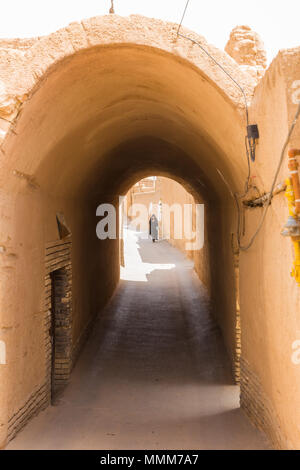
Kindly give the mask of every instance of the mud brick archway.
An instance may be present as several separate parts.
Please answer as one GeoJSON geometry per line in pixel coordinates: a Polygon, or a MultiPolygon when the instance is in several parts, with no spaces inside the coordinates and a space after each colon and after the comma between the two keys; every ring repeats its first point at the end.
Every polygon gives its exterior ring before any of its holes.
{"type": "MultiPolygon", "coordinates": [[[[41,352],[49,348],[51,280],[57,268],[62,277],[64,305],[63,321],[54,325],[65,346],[60,348],[63,356],[55,362],[55,381],[67,381],[74,357],[78,354],[94,318],[111,296],[119,281],[119,240],[108,240],[99,245],[95,230],[97,205],[103,202],[118,205],[118,198],[141,178],[155,174],[175,179],[204,201],[208,212],[207,222],[209,263],[203,265],[212,286],[212,307],[223,334],[227,350],[233,364],[237,357],[237,347],[236,291],[240,297],[242,360],[241,378],[242,406],[253,421],[271,436],[275,446],[293,448],[299,445],[300,394],[290,392],[300,388],[299,369],[290,361],[291,347],[299,330],[299,298],[297,287],[288,274],[293,258],[290,244],[279,235],[288,211],[282,193],[274,199],[267,220],[252,250],[240,254],[238,270],[232,242],[236,229],[237,217],[233,193],[243,193],[247,171],[245,152],[245,103],[239,89],[220,68],[188,40],[176,37],[177,25],[138,16],[126,18],[110,15],[75,23],[46,37],[0,44],[0,78],[4,96],[0,103],[1,157],[0,165],[1,247],[0,340],[5,342],[7,362],[0,366],[0,381],[6,385],[0,390],[0,445],[4,445],[31,416],[49,403],[50,391],[49,371],[50,363],[41,352]],[[56,220],[56,212],[63,212],[72,232],[72,252],[69,239],[51,243],[59,237],[56,220]]],[[[290,95],[295,80],[299,79],[299,49],[281,52],[259,83],[256,76],[237,64],[228,54],[215,48],[192,32],[183,30],[207,49],[245,90],[249,108],[250,121],[259,125],[260,137],[256,162],[252,167],[256,188],[262,195],[269,189],[278,155],[295,111],[290,95]]],[[[249,239],[259,221],[260,209],[245,211],[245,240],[249,239]]],[[[297,145],[300,133],[298,128],[291,143],[297,145]]],[[[286,177],[286,166],[282,171],[281,178],[286,177]]]]}

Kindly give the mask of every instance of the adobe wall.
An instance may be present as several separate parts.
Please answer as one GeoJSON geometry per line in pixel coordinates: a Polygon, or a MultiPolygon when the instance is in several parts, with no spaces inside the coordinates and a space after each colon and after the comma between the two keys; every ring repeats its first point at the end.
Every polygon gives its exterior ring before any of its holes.
{"type": "MultiPolygon", "coordinates": [[[[227,191],[215,171],[216,164],[237,188],[243,179],[233,176],[246,174],[245,162],[239,159],[239,146],[243,141],[241,117],[244,112],[242,99],[237,89],[223,76],[222,72],[187,41],[175,39],[176,25],[139,17],[122,18],[111,16],[75,23],[47,37],[24,41],[3,41],[0,48],[0,67],[1,209],[0,241],[3,246],[1,253],[0,338],[6,342],[7,363],[0,366],[1,383],[7,385],[1,389],[0,440],[2,446],[38,410],[49,403],[49,393],[46,389],[47,345],[44,339],[49,327],[45,320],[45,299],[49,292],[45,255],[46,245],[58,239],[56,212],[63,212],[72,233],[72,344],[76,352],[91,318],[111,294],[118,281],[119,260],[117,242],[112,242],[100,249],[95,236],[96,217],[95,212],[98,202],[111,201],[121,193],[120,180],[133,184],[132,168],[138,167],[140,172],[174,174],[196,186],[200,176],[210,192],[214,189],[218,197],[223,197],[227,191]],[[113,153],[120,145],[131,141],[142,142],[134,158],[131,149],[113,153]],[[160,152],[153,144],[153,153],[148,155],[142,150],[149,147],[149,137],[155,142],[160,140],[166,148],[160,152]],[[225,118],[212,125],[220,115],[225,118]],[[140,140],[149,135],[148,142],[140,140]],[[228,139],[221,138],[226,132],[228,139]]],[[[224,53],[208,45],[204,39],[191,33],[217,57],[244,86],[249,97],[255,82],[224,53]]],[[[233,334],[229,328],[225,335],[230,350],[233,334]]],[[[222,318],[230,317],[231,303],[224,308],[222,318]]],[[[228,292],[232,287],[230,277],[226,277],[228,292]]]]}
{"type": "MultiPolygon", "coordinates": [[[[175,39],[176,25],[140,17],[122,18],[113,15],[75,23],[49,36],[23,43],[4,42],[0,52],[1,101],[0,106],[1,169],[0,284],[0,339],[6,343],[7,363],[0,367],[0,446],[5,443],[11,423],[21,423],[46,404],[43,400],[46,367],[45,328],[45,252],[47,243],[57,240],[56,212],[63,212],[72,232],[72,333],[73,345],[78,344],[92,316],[114,289],[118,279],[118,243],[113,241],[100,248],[95,235],[97,203],[113,201],[137,180],[132,168],[138,168],[140,178],[148,174],[160,174],[181,179],[200,192],[199,187],[205,187],[211,213],[209,238],[213,240],[211,263],[216,311],[230,356],[234,359],[236,339],[235,278],[232,238],[236,232],[236,210],[232,194],[243,191],[247,170],[244,147],[245,127],[245,108],[240,92],[218,67],[188,41],[175,39]]],[[[240,254],[240,292],[242,327],[242,406],[256,423],[267,431],[276,446],[299,448],[299,368],[291,362],[291,347],[299,332],[299,289],[289,273],[293,258],[290,240],[279,235],[287,216],[287,206],[282,194],[274,198],[265,224],[253,247],[248,252],[240,254]]],[[[268,191],[285,135],[295,107],[290,101],[291,84],[299,78],[299,50],[281,52],[256,89],[251,108],[251,120],[258,123],[261,136],[257,150],[257,162],[251,172],[259,192],[268,191]]],[[[225,53],[214,48],[192,32],[184,31],[207,48],[244,88],[250,103],[258,71],[244,69],[225,53]]],[[[261,209],[245,211],[246,240],[257,226],[261,209]]],[[[299,148],[299,125],[292,143],[299,148]]],[[[281,178],[287,174],[286,163],[281,178]]]]}
{"type": "Polygon", "coordinates": [[[91,206],[79,200],[70,201],[50,199],[31,187],[24,190],[14,203],[13,213],[16,221],[15,230],[2,245],[2,272],[7,274],[1,278],[1,300],[4,310],[1,316],[1,337],[5,340],[7,356],[7,364],[1,367],[1,386],[3,407],[7,424],[2,427],[1,439],[11,439],[26,423],[36,413],[50,404],[49,335],[49,314],[51,293],[47,281],[47,273],[62,266],[71,267],[72,271],[70,279],[71,307],[72,313],[69,367],[71,369],[85,341],[91,321],[111,296],[119,278],[115,241],[100,243],[96,237],[95,228],[97,220],[91,206]],[[70,238],[60,240],[56,220],[57,208],[64,214],[72,233],[70,238]],[[110,270],[101,262],[105,253],[111,260],[110,270]],[[49,246],[56,247],[49,256],[49,246]],[[70,251],[65,248],[70,240],[70,251]]]}
{"type": "MultiPolygon", "coordinates": [[[[292,363],[293,343],[300,338],[300,291],[295,279],[290,276],[294,257],[291,239],[282,237],[280,233],[288,218],[288,205],[283,191],[273,198],[265,223],[252,248],[245,252],[240,252],[240,280],[241,300],[242,352],[241,405],[254,422],[268,433],[277,448],[299,449],[300,445],[299,425],[300,421],[300,366],[292,363]]],[[[272,180],[288,130],[296,111],[296,107],[291,98],[296,95],[295,81],[300,79],[300,48],[280,52],[269,68],[264,77],[256,88],[250,111],[251,118],[258,123],[260,134],[256,160],[252,173],[256,184],[262,192],[269,192],[272,180]]],[[[245,209],[246,236],[244,242],[252,235],[259,222],[262,212],[261,208],[245,209]]],[[[300,121],[298,123],[290,143],[290,147],[300,148],[300,121]]],[[[286,157],[277,182],[283,182],[289,174],[286,157]]]]}

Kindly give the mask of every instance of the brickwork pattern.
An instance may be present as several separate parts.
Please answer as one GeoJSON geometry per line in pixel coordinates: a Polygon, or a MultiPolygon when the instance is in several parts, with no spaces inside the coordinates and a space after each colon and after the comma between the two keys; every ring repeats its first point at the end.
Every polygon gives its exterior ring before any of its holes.
{"type": "Polygon", "coordinates": [[[241,366],[240,361],[241,363],[241,335],[240,316],[240,312],[237,308],[236,315],[235,336],[235,350],[233,362],[233,373],[234,379],[236,384],[240,384],[241,366]]]}
{"type": "Polygon", "coordinates": [[[71,307],[70,270],[66,268],[60,268],[59,270],[53,271],[50,275],[52,283],[52,308],[55,313],[53,318],[51,327],[55,340],[54,341],[54,357],[52,357],[53,366],[52,367],[52,395],[56,394],[68,383],[71,370],[72,356],[72,333],[71,329],[72,325],[71,307]]]}
{"type": "Polygon", "coordinates": [[[13,439],[16,435],[28,422],[32,418],[49,405],[49,396],[46,382],[42,386],[34,391],[19,410],[10,417],[8,424],[8,431],[7,442],[13,439]]]}
{"type": "Polygon", "coordinates": [[[241,356],[241,379],[240,383],[241,387],[241,392],[240,401],[241,407],[256,427],[266,433],[275,449],[288,449],[287,441],[282,434],[277,416],[269,399],[264,391],[259,378],[251,369],[248,362],[241,356]]]}
{"type": "Polygon", "coordinates": [[[45,359],[45,376],[44,383],[35,390],[21,407],[10,417],[8,425],[8,443],[27,424],[30,419],[51,404],[51,384],[54,383],[54,393],[60,391],[68,382],[72,366],[72,277],[71,254],[71,238],[68,237],[64,239],[46,244],[45,263],[45,284],[44,317],[45,359]],[[51,380],[52,364],[52,347],[50,331],[52,326],[55,330],[56,342],[55,346],[54,371],[53,381],[51,380]],[[56,320],[54,325],[52,325],[52,316],[51,311],[53,302],[55,302],[56,320]],[[53,280],[56,288],[52,289],[53,280]]]}
{"type": "Polygon", "coordinates": [[[71,254],[71,240],[68,236],[68,238],[48,244],[46,248],[46,270],[45,285],[46,289],[45,328],[46,364],[46,373],[48,384],[48,389],[51,397],[51,382],[53,387],[52,393],[54,394],[60,391],[68,382],[72,366],[72,277],[71,254]],[[52,359],[52,345],[50,331],[52,328],[55,339],[55,357],[52,359]],[[52,318],[51,309],[55,310],[55,323],[52,325],[52,318]],[[52,367],[54,373],[51,381],[51,372],[52,367]]]}
{"type": "Polygon", "coordinates": [[[234,355],[232,363],[232,370],[234,379],[236,384],[240,384],[240,371],[241,347],[242,349],[241,340],[241,331],[240,308],[240,303],[239,280],[240,275],[239,270],[239,251],[234,251],[234,261],[235,283],[236,309],[235,330],[235,346],[234,355]]]}

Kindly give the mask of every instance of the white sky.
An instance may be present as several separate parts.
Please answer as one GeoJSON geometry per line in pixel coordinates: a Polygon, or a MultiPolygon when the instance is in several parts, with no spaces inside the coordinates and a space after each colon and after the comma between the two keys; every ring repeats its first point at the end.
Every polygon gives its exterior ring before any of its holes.
{"type": "MultiPolygon", "coordinates": [[[[224,48],[230,32],[235,25],[246,24],[259,33],[264,41],[269,61],[275,56],[279,49],[293,47],[300,45],[300,0],[191,0],[183,24],[187,27],[206,37],[209,42],[220,48],[224,48]]],[[[48,34],[74,21],[98,15],[107,14],[110,6],[110,0],[6,0],[2,0],[0,11],[0,37],[29,37],[48,34]]],[[[114,0],[115,12],[120,15],[125,16],[132,14],[139,14],[179,23],[185,4],[187,0],[114,0]]]]}

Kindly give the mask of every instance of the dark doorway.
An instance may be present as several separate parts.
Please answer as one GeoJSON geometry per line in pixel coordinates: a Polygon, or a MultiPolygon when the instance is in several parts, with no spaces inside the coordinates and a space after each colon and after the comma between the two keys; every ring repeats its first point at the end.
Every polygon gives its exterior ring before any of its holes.
{"type": "Polygon", "coordinates": [[[51,281],[51,322],[50,326],[51,350],[51,402],[53,404],[59,393],[68,382],[71,368],[71,339],[70,316],[69,282],[66,268],[61,268],[50,273],[51,281]]]}

